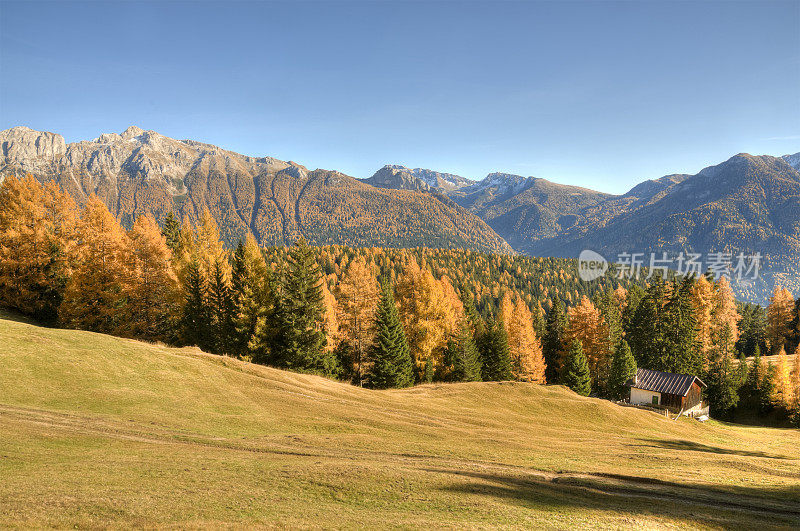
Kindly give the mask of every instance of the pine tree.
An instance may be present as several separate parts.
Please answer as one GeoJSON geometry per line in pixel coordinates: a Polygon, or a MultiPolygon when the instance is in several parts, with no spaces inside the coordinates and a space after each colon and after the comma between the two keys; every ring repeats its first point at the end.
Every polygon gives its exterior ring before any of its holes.
{"type": "MultiPolygon", "coordinates": [[[[677,288],[672,290],[672,296],[665,306],[661,322],[656,323],[662,327],[663,331],[660,355],[649,368],[674,373],[695,375],[700,374],[703,368],[703,363],[700,351],[697,347],[695,314],[692,302],[692,295],[694,279],[690,277],[683,280],[677,288]]],[[[729,334],[726,346],[732,347],[729,334]]]]}
{"type": "Polygon", "coordinates": [[[368,376],[369,384],[373,387],[381,389],[397,387],[408,387],[414,383],[414,370],[409,348],[394,299],[391,286],[387,284],[383,288],[375,315],[375,333],[374,340],[367,354],[371,363],[369,367],[368,376]]]}
{"type": "Polygon", "coordinates": [[[635,378],[637,370],[636,362],[628,344],[623,338],[616,347],[614,354],[609,379],[609,393],[610,397],[618,400],[625,398],[628,394],[627,382],[635,378]]]}
{"type": "Polygon", "coordinates": [[[66,326],[106,333],[113,333],[118,330],[124,315],[126,300],[125,283],[134,274],[128,254],[130,247],[128,236],[100,199],[92,195],[84,206],[76,228],[79,244],[76,250],[75,269],[65,289],[64,298],[59,310],[59,318],[66,326]]]}
{"type": "Polygon", "coordinates": [[[543,355],[546,367],[546,381],[552,383],[559,381],[558,376],[561,370],[560,356],[563,348],[564,332],[566,328],[566,317],[560,299],[556,299],[552,308],[548,314],[542,345],[543,355]]]}
{"type": "Polygon", "coordinates": [[[445,355],[445,365],[448,369],[446,375],[443,379],[454,382],[473,381],[481,381],[481,365],[480,354],[474,339],[471,326],[465,322],[462,325],[458,338],[449,340],[445,355]]]}
{"type": "Polygon", "coordinates": [[[125,292],[127,297],[126,314],[120,325],[119,332],[132,337],[155,341],[175,342],[177,338],[174,333],[173,310],[179,296],[177,278],[171,266],[171,253],[154,218],[149,214],[137,218],[128,234],[131,248],[128,254],[133,260],[132,267],[134,274],[126,278],[125,292]]]}
{"type": "Polygon", "coordinates": [[[352,343],[355,356],[354,367],[355,383],[361,386],[365,369],[365,350],[371,341],[371,337],[374,331],[376,303],[379,295],[377,280],[362,256],[350,263],[344,280],[339,284],[338,292],[342,316],[341,323],[342,332],[352,343]]]}
{"type": "Polygon", "coordinates": [[[200,271],[199,265],[196,260],[191,260],[186,267],[183,287],[184,301],[181,319],[181,339],[183,344],[196,346],[209,353],[213,347],[212,329],[206,282],[200,271]]]}
{"type": "Polygon", "coordinates": [[[220,354],[232,354],[235,349],[235,338],[233,318],[233,301],[227,272],[228,266],[219,261],[213,264],[208,285],[208,301],[211,321],[212,343],[212,352],[220,354]]]}
{"type": "Polygon", "coordinates": [[[665,283],[657,276],[646,291],[638,304],[635,312],[630,321],[626,335],[627,340],[636,359],[637,366],[657,370],[661,367],[664,350],[665,321],[663,316],[664,308],[667,299],[665,283]]]}
{"type": "Polygon", "coordinates": [[[481,356],[482,368],[482,381],[506,381],[512,379],[511,364],[507,333],[505,327],[502,322],[498,322],[491,320],[487,325],[485,330],[479,339],[478,345],[481,356]]]}
{"type": "Polygon", "coordinates": [[[181,236],[180,238],[181,229],[180,225],[172,211],[170,211],[166,216],[163,223],[162,234],[165,240],[166,245],[170,250],[173,255],[178,255],[180,251],[181,236]]]}
{"type": "Polygon", "coordinates": [[[337,371],[335,356],[325,349],[327,343],[324,327],[324,309],[320,270],[315,258],[315,252],[302,237],[288,252],[286,272],[283,276],[276,300],[274,341],[270,348],[270,358],[272,363],[279,367],[328,375],[332,375],[337,371]]]}
{"type": "Polygon", "coordinates": [[[717,340],[711,354],[708,369],[704,379],[707,386],[705,393],[712,405],[712,412],[716,418],[728,418],[738,402],[739,398],[738,391],[741,384],[739,374],[732,368],[731,341],[731,336],[728,325],[726,325],[721,340],[717,340]]]}
{"type": "Polygon", "coordinates": [[[591,380],[589,368],[580,340],[574,339],[571,344],[569,354],[566,358],[563,373],[563,383],[579,395],[588,396],[591,391],[591,380]]]}

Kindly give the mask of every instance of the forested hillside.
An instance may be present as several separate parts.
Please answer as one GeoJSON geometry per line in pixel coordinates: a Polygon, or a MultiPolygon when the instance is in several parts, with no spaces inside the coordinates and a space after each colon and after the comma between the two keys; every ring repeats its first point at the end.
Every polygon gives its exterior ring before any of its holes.
{"type": "Polygon", "coordinates": [[[53,180],[82,204],[95,193],[126,227],[130,227],[136,217],[150,212],[160,222],[169,211],[195,224],[207,208],[219,224],[223,239],[230,247],[251,233],[262,245],[289,244],[302,236],[313,244],[347,244],[357,246],[376,246],[462,248],[504,253],[514,252],[485,222],[463,208],[421,192],[378,189],[339,172],[323,170],[310,171],[298,164],[267,157],[250,157],[191,140],[177,140],[132,126],[120,134],[105,134],[94,140],[66,144],[62,136],[17,127],[0,132],[0,176],[32,174],[42,182],[53,180]]]}
{"type": "Polygon", "coordinates": [[[514,257],[457,250],[314,247],[301,238],[291,247],[260,248],[252,236],[228,252],[212,215],[205,210],[198,224],[180,223],[169,214],[161,227],[150,214],[139,217],[126,231],[96,196],[90,197],[81,209],[56,184],[8,177],[0,187],[0,303],[7,308],[63,326],[181,345],[196,345],[208,352],[230,355],[275,367],[320,374],[375,388],[405,387],[431,381],[520,381],[564,384],[581,394],[620,399],[637,367],[703,376],[716,417],[730,417],[740,405],[775,414],[786,422],[800,422],[800,355],[790,368],[787,352],[795,352],[800,338],[800,304],[787,289],[776,288],[768,308],[738,305],[726,278],[651,276],[645,285],[616,281],[612,275],[589,284],[578,280],[568,260],[514,257]],[[759,355],[768,351],[780,361],[767,369],[759,355]]]}

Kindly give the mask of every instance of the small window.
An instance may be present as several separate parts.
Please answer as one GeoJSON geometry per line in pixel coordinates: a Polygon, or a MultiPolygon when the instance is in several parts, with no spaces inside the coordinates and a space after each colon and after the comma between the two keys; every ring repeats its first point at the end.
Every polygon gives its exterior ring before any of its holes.
{"type": "Polygon", "coordinates": [[[659,405],[659,398],[657,395],[653,395],[652,398],[652,404],[655,405],[659,405]]]}

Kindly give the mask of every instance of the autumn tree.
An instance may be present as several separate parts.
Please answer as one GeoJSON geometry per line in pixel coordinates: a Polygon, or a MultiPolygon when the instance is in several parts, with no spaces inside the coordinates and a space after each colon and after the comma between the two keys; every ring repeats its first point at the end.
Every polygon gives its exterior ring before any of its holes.
{"type": "Polygon", "coordinates": [[[545,383],[545,364],[540,343],[533,328],[533,319],[530,311],[521,299],[517,299],[516,303],[512,302],[510,295],[507,293],[501,305],[501,320],[507,331],[512,374],[515,379],[537,383],[545,383]]]}
{"type": "Polygon", "coordinates": [[[174,342],[177,338],[174,332],[173,309],[179,298],[177,278],[171,266],[171,253],[155,219],[149,213],[137,218],[128,234],[130,249],[128,255],[132,261],[133,274],[126,278],[125,292],[127,301],[125,318],[121,324],[121,328],[126,335],[147,340],[157,340],[174,342]]]}
{"type": "Polygon", "coordinates": [[[578,305],[570,309],[568,313],[568,324],[564,334],[566,344],[570,346],[570,350],[563,353],[562,360],[571,354],[573,342],[577,339],[581,344],[581,350],[587,361],[592,380],[598,388],[604,390],[607,382],[611,359],[611,347],[608,342],[609,338],[608,329],[601,316],[600,312],[588,298],[584,296],[578,305]]]}
{"type": "Polygon", "coordinates": [[[781,348],[778,352],[772,382],[772,392],[771,401],[773,406],[785,412],[789,412],[794,400],[794,390],[792,386],[791,370],[788,361],[785,349],[781,348]]]}
{"type": "Polygon", "coordinates": [[[770,299],[767,309],[767,338],[771,353],[777,353],[785,346],[786,339],[790,332],[790,324],[793,318],[794,300],[791,293],[780,286],[776,286],[770,299]]]}
{"type": "Polygon", "coordinates": [[[715,292],[714,285],[705,276],[701,276],[692,286],[690,295],[695,317],[697,347],[703,360],[704,367],[708,367],[708,361],[710,353],[713,347],[713,332],[712,314],[715,304],[715,292]]]}
{"type": "Polygon", "coordinates": [[[106,333],[113,333],[119,330],[122,323],[127,297],[125,287],[130,277],[135,274],[129,254],[130,244],[128,236],[100,199],[94,195],[89,198],[82,211],[76,226],[76,233],[79,242],[75,251],[75,268],[66,288],[58,316],[66,326],[106,333]]]}
{"type": "Polygon", "coordinates": [[[399,279],[396,288],[401,320],[404,326],[416,369],[417,381],[430,381],[442,365],[447,341],[457,335],[460,322],[463,317],[463,307],[448,280],[437,281],[427,268],[421,268],[413,257],[406,266],[404,273],[399,279]]]}
{"type": "Polygon", "coordinates": [[[51,322],[55,320],[71,270],[71,250],[74,240],[73,231],[77,215],[74,201],[53,183],[42,186],[31,175],[21,180],[9,175],[0,185],[0,304],[46,322],[51,322]]]}
{"type": "Polygon", "coordinates": [[[256,330],[260,327],[266,331],[271,322],[270,316],[274,305],[272,273],[266,265],[264,258],[254,238],[249,234],[244,245],[240,241],[233,255],[231,279],[232,299],[232,317],[234,332],[233,349],[235,354],[241,357],[252,359],[256,330]]]}
{"type": "Polygon", "coordinates": [[[350,263],[344,279],[338,286],[339,299],[341,315],[341,327],[343,335],[352,343],[354,354],[354,368],[355,380],[358,385],[363,385],[365,351],[370,342],[374,331],[376,304],[379,295],[378,286],[374,275],[362,256],[350,263]]]}

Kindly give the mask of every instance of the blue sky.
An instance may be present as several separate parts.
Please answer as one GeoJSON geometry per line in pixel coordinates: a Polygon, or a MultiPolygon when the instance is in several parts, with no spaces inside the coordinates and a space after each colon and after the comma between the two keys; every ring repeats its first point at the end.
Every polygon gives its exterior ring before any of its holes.
{"type": "Polygon", "coordinates": [[[640,181],[670,173],[695,172],[739,152],[780,155],[800,151],[800,0],[781,2],[495,2],[489,3],[401,2],[89,3],[0,2],[0,128],[22,125],[63,134],[69,142],[121,131],[132,124],[173,137],[201,140],[250,155],[268,155],[365,178],[388,162],[482,178],[491,170],[530,175],[611,192],[623,192],[640,181]]]}

